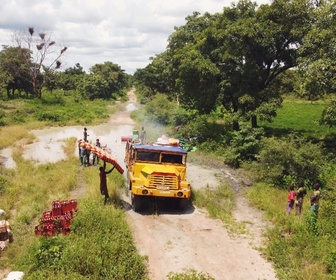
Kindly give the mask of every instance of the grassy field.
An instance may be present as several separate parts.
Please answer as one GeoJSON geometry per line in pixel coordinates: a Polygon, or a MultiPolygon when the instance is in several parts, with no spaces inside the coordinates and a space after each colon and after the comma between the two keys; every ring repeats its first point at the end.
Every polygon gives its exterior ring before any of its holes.
{"type": "Polygon", "coordinates": [[[277,115],[272,123],[264,122],[259,122],[259,125],[263,127],[270,133],[277,135],[283,135],[292,132],[300,133],[307,137],[318,139],[324,139],[333,136],[335,137],[336,132],[336,128],[330,128],[324,125],[319,125],[319,120],[325,107],[328,105],[323,102],[311,102],[299,100],[285,100],[282,107],[277,111],[277,115]]]}

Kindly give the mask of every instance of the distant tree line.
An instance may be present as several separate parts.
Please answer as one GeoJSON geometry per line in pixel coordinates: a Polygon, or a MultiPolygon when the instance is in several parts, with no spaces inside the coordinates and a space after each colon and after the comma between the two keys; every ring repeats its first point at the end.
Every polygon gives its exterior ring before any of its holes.
{"type": "Polygon", "coordinates": [[[29,27],[27,33],[19,33],[14,34],[14,46],[3,46],[3,50],[0,53],[0,93],[2,97],[9,99],[24,95],[27,97],[41,98],[44,89],[52,91],[56,89],[60,89],[75,94],[79,94],[81,97],[89,99],[102,98],[106,99],[110,98],[114,98],[125,88],[129,86],[130,80],[130,75],[126,74],[120,66],[111,62],[106,62],[92,66],[89,74],[84,71],[82,66],[78,63],[73,67],[60,71],[62,64],[61,58],[68,48],[59,46],[45,33],[36,33],[33,27],[29,27]]]}
{"type": "MultiPolygon", "coordinates": [[[[335,95],[336,83],[335,77],[336,69],[336,5],[334,0],[313,1],[309,0],[275,0],[270,4],[258,5],[248,0],[244,0],[223,9],[222,13],[200,15],[197,11],[186,18],[186,24],[176,28],[169,38],[166,50],[151,59],[151,63],[143,69],[138,69],[133,76],[137,87],[148,100],[158,93],[166,94],[170,100],[175,100],[183,108],[196,111],[200,114],[208,114],[217,110],[223,110],[231,119],[233,129],[239,130],[241,122],[249,120],[252,128],[258,126],[257,120],[271,120],[276,114],[276,110],[281,106],[283,93],[294,92],[299,95],[314,100],[327,96],[335,95]]],[[[336,126],[336,106],[333,102],[325,111],[320,123],[336,126]]]]}

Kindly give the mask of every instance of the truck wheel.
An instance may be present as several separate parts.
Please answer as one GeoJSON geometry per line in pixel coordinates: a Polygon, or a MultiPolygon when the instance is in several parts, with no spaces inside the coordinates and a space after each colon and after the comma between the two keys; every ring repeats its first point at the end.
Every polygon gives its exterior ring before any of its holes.
{"type": "Polygon", "coordinates": [[[139,212],[141,210],[142,206],[142,201],[140,200],[142,200],[140,196],[136,195],[133,195],[132,193],[132,208],[135,212],[139,212]]]}

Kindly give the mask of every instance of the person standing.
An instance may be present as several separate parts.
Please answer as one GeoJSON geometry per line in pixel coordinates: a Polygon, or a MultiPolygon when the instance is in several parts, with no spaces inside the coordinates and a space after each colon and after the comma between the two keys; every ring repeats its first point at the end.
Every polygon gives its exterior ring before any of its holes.
{"type": "Polygon", "coordinates": [[[294,186],[292,185],[290,185],[289,190],[287,197],[287,207],[286,214],[289,215],[292,210],[294,206],[296,195],[296,191],[295,193],[294,186]]]}
{"type": "Polygon", "coordinates": [[[85,148],[81,146],[79,147],[80,151],[81,165],[85,166],[86,160],[86,148],[85,148]]]}
{"type": "Polygon", "coordinates": [[[313,187],[313,193],[310,198],[311,205],[310,207],[310,211],[317,216],[319,208],[319,201],[321,193],[320,192],[320,187],[319,183],[315,183],[313,187]]]}
{"type": "Polygon", "coordinates": [[[145,144],[144,143],[146,136],[146,131],[142,125],[142,128],[140,136],[141,144],[145,144]]]}
{"type": "Polygon", "coordinates": [[[104,161],[104,165],[99,167],[100,172],[99,177],[100,175],[100,189],[101,195],[103,195],[105,196],[104,200],[104,204],[106,204],[107,200],[108,200],[109,196],[107,185],[106,175],[112,172],[114,168],[114,165],[109,171],[105,171],[106,169],[106,161],[104,161]]]}
{"type": "MultiPolygon", "coordinates": [[[[93,153],[92,165],[96,165],[95,164],[96,161],[98,165],[99,161],[99,158],[97,154],[93,153]]],[[[95,146],[99,148],[101,148],[101,144],[99,139],[96,139],[96,141],[95,146]]]]}
{"type": "Polygon", "coordinates": [[[83,135],[84,137],[84,141],[87,142],[88,142],[88,138],[87,137],[89,136],[87,132],[87,128],[85,127],[84,127],[83,135]]]}
{"type": "Polygon", "coordinates": [[[300,181],[298,187],[299,187],[296,194],[295,207],[296,211],[296,215],[301,215],[302,209],[304,198],[307,192],[304,186],[304,182],[302,181],[300,181]]]}

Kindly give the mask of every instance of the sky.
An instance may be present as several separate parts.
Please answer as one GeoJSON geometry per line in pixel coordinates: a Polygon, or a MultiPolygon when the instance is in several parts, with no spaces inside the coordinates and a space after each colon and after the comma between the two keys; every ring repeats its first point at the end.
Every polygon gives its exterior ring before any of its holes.
{"type": "MultiPolygon", "coordinates": [[[[206,11],[212,14],[223,11],[223,7],[229,7],[234,1],[226,0],[113,0],[0,0],[0,45],[14,46],[13,35],[19,32],[27,32],[29,27],[33,27],[37,33],[43,32],[49,35],[56,42],[55,46],[60,50],[64,45],[68,48],[61,60],[63,69],[74,67],[77,62],[88,72],[93,65],[109,61],[119,65],[127,74],[132,74],[138,69],[146,67],[150,62],[150,58],[166,50],[168,37],[174,32],[174,28],[186,24],[185,18],[196,11],[203,15],[206,11]]],[[[267,0],[258,0],[258,4],[270,3],[267,0]]]]}

